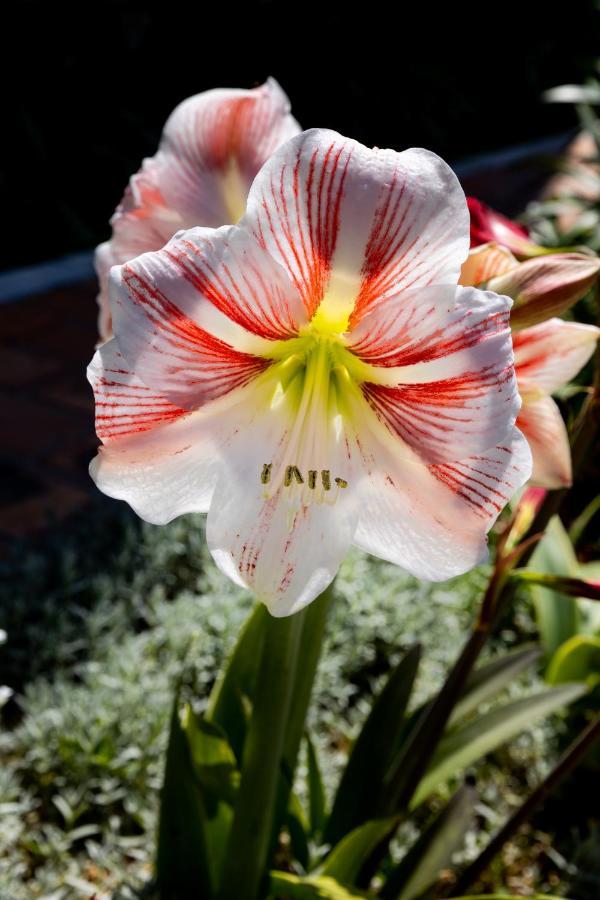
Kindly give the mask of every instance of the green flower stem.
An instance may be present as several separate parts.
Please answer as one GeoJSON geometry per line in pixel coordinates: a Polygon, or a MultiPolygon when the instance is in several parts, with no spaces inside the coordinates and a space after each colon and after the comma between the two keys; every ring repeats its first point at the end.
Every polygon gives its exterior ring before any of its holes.
{"type": "Polygon", "coordinates": [[[333,595],[334,581],[326,590],[301,613],[304,619],[300,641],[294,694],[291,701],[288,724],[286,730],[283,755],[284,761],[290,772],[294,772],[301,742],[305,729],[305,723],[313,686],[322,648],[326,621],[333,595]]]}
{"type": "Polygon", "coordinates": [[[293,694],[291,700],[282,753],[282,776],[279,781],[270,849],[274,851],[277,843],[279,828],[287,809],[302,738],[305,732],[306,720],[315,677],[321,653],[327,616],[333,597],[333,583],[300,615],[304,618],[299,644],[293,694]]]}
{"type": "Polygon", "coordinates": [[[223,900],[257,900],[262,880],[267,870],[267,859],[275,812],[275,805],[300,640],[306,613],[302,613],[279,619],[268,617],[252,715],[245,743],[242,765],[241,781],[226,856],[225,870],[219,896],[223,900]]]}

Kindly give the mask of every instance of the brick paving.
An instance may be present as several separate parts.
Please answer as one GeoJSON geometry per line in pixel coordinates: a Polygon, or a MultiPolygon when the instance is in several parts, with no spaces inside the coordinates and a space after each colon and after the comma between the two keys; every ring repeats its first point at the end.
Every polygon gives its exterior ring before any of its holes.
{"type": "Polygon", "coordinates": [[[15,539],[36,535],[89,504],[96,490],[87,473],[87,466],[97,444],[94,432],[92,394],[85,377],[85,368],[91,357],[97,337],[96,322],[95,281],[88,281],[0,306],[0,430],[0,550],[6,549],[15,539]]]}

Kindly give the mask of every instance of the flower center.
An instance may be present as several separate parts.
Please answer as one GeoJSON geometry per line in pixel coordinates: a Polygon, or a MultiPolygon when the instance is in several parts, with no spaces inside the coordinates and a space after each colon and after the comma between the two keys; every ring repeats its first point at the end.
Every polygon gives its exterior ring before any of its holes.
{"type": "Polygon", "coordinates": [[[273,353],[276,362],[264,373],[272,388],[270,404],[273,411],[284,410],[288,426],[275,458],[264,461],[262,471],[257,474],[265,488],[265,496],[273,496],[281,487],[284,496],[294,508],[311,503],[335,503],[340,493],[347,489],[351,479],[347,454],[340,452],[344,433],[344,422],[350,418],[352,393],[358,391],[354,375],[358,361],[344,345],[341,335],[323,327],[323,321],[313,320],[301,336],[281,343],[273,353]]]}

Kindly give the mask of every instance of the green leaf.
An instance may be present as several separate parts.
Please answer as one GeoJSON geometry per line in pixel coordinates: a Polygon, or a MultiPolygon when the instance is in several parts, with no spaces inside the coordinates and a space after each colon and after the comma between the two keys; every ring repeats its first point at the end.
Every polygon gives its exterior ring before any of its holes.
{"type": "Polygon", "coordinates": [[[449,720],[449,728],[474,713],[482,704],[490,701],[495,697],[539,658],[541,652],[539,646],[532,644],[527,644],[503,654],[499,654],[483,665],[476,668],[471,674],[468,680],[463,694],[457,703],[449,720]]]}
{"type": "MultiPolygon", "coordinates": [[[[551,657],[558,647],[576,633],[578,628],[577,600],[542,586],[532,586],[531,589],[541,640],[547,660],[551,657]]],[[[572,544],[559,518],[555,516],[550,522],[545,534],[533,553],[531,560],[531,568],[546,574],[578,577],[578,564],[572,544]]]]}
{"type": "Polygon", "coordinates": [[[324,831],[324,843],[335,844],[346,834],[366,820],[378,816],[381,797],[383,777],[398,749],[405,724],[405,712],[412,690],[420,659],[420,648],[417,644],[405,654],[390,675],[384,687],[374,702],[370,713],[354,745],[337,790],[331,814],[324,831]]]}
{"type": "Polygon", "coordinates": [[[395,829],[399,822],[399,816],[394,816],[383,819],[371,820],[358,827],[344,837],[331,851],[319,870],[319,875],[332,877],[345,884],[351,884],[355,882],[363,865],[382,841],[388,837],[395,829]]]}
{"type": "MultiPolygon", "coordinates": [[[[596,635],[600,635],[600,604],[584,600],[580,600],[579,606],[582,612],[582,621],[579,629],[581,633],[596,635]]],[[[581,563],[579,567],[580,574],[582,578],[600,583],[600,562],[596,561],[589,561],[591,562],[581,563]]]]}
{"type": "Polygon", "coordinates": [[[570,682],[585,682],[591,687],[600,680],[600,638],[586,635],[577,635],[560,646],[549,663],[546,675],[547,682],[554,685],[570,682]]]}
{"type": "Polygon", "coordinates": [[[451,865],[453,855],[464,843],[467,830],[474,820],[477,793],[474,787],[465,784],[455,794],[448,804],[425,831],[391,874],[381,892],[381,897],[387,900],[411,900],[420,896],[436,883],[442,870],[451,865]]]}
{"type": "Polygon", "coordinates": [[[198,896],[209,898],[213,896],[213,883],[205,826],[207,822],[207,813],[201,788],[195,778],[191,762],[187,738],[179,719],[179,699],[177,694],[173,705],[164,779],[161,795],[157,856],[157,881],[161,896],[189,900],[198,896]]]}
{"type": "MultiPolygon", "coordinates": [[[[472,895],[448,898],[450,900],[518,900],[518,895],[498,894],[480,894],[478,895],[472,895]]],[[[568,900],[568,898],[564,898],[552,896],[550,899],[548,894],[543,895],[538,894],[534,895],[527,895],[529,900],[568,900]]]]}
{"type": "Polygon", "coordinates": [[[322,833],[326,817],[326,802],[325,791],[315,748],[308,734],[306,736],[309,804],[310,830],[311,837],[322,833]]]}
{"type": "Polygon", "coordinates": [[[216,798],[225,800],[230,803],[234,802],[236,790],[239,785],[239,772],[236,758],[222,730],[215,724],[202,717],[196,717],[188,703],[182,711],[181,724],[188,740],[192,762],[197,779],[207,792],[216,798]]]}
{"type": "Polygon", "coordinates": [[[279,872],[275,871],[270,874],[269,898],[278,898],[283,896],[292,900],[359,900],[373,896],[353,888],[349,889],[343,886],[331,877],[311,877],[301,878],[286,872],[279,872]]]}
{"type": "Polygon", "coordinates": [[[248,708],[253,699],[261,653],[265,635],[265,624],[269,615],[264,605],[259,603],[248,618],[227,664],[211,693],[206,714],[206,719],[215,723],[224,731],[239,763],[241,763],[248,716],[248,708]]]}
{"type": "Polygon", "coordinates": [[[544,690],[531,696],[511,702],[489,712],[466,725],[447,734],[439,744],[428,770],[415,792],[411,804],[412,809],[426,800],[437,787],[504,743],[536,721],[581,697],[586,691],[586,686],[578,684],[570,684],[544,690]]]}
{"type": "Polygon", "coordinates": [[[510,577],[525,584],[541,586],[571,597],[580,598],[586,598],[591,600],[600,601],[600,585],[581,578],[546,574],[523,569],[511,572],[510,577]]]}
{"type": "Polygon", "coordinates": [[[298,861],[304,870],[309,869],[310,854],[308,841],[309,825],[302,805],[297,795],[293,792],[290,792],[289,801],[286,823],[291,843],[294,859],[298,861]]]}
{"type": "Polygon", "coordinates": [[[573,545],[577,546],[584,532],[593,518],[600,510],[600,494],[597,494],[590,502],[573,522],[569,529],[569,537],[573,545]]]}

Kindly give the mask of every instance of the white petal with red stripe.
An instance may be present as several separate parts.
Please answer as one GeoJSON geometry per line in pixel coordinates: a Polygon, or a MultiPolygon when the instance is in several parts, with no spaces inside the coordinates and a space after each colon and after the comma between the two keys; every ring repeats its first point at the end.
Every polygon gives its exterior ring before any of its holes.
{"type": "Polygon", "coordinates": [[[349,337],[349,348],[369,366],[362,389],[367,400],[383,422],[426,461],[435,462],[461,458],[495,445],[512,428],[520,405],[513,365],[509,315],[511,301],[504,297],[470,288],[436,286],[394,297],[365,317],[349,337]]]}
{"type": "Polygon", "coordinates": [[[453,172],[440,158],[426,150],[414,149],[399,153],[389,150],[371,150],[330,130],[314,129],[300,135],[281,147],[261,169],[250,191],[246,215],[242,221],[289,272],[301,293],[310,315],[323,300],[322,313],[333,319],[358,321],[367,310],[400,291],[435,283],[455,283],[469,247],[469,217],[464,194],[453,172]]]}
{"type": "Polygon", "coordinates": [[[518,430],[514,430],[503,445],[460,461],[427,467],[415,457],[411,462],[399,457],[389,439],[373,430],[360,436],[360,450],[367,477],[361,482],[359,523],[354,539],[355,544],[368,552],[399,565],[417,577],[433,581],[440,581],[463,573],[487,559],[487,533],[506,503],[529,477],[531,470],[531,455],[527,443],[518,430]]]}
{"type": "Polygon", "coordinates": [[[187,414],[185,410],[171,403],[162,392],[146,386],[130,369],[118,347],[117,342],[114,338],[99,348],[88,368],[87,375],[95,395],[96,423],[97,436],[105,443],[118,439],[132,436],[165,424],[187,414]]]}
{"type": "Polygon", "coordinates": [[[266,409],[260,401],[255,403],[253,418],[226,453],[226,463],[215,491],[207,521],[207,541],[215,562],[228,577],[253,591],[275,616],[287,615],[299,610],[321,593],[333,579],[352,541],[357,519],[356,498],[360,473],[356,471],[345,433],[339,432],[335,418],[327,417],[327,407],[306,408],[303,413],[289,407],[285,398],[279,407],[266,409]],[[324,417],[316,432],[310,433],[314,416],[324,417]]]}
{"type": "Polygon", "coordinates": [[[276,341],[295,336],[306,318],[300,298],[283,270],[244,231],[232,225],[216,230],[199,228],[178,234],[159,252],[145,254],[112,271],[111,286],[113,320],[122,353],[145,383],[162,391],[174,402],[186,408],[195,408],[247,383],[270,364],[258,354],[268,351],[276,341]]]}
{"type": "Polygon", "coordinates": [[[96,264],[100,285],[98,301],[101,308],[100,333],[102,341],[111,337],[108,279],[109,266],[123,263],[143,253],[160,249],[179,230],[196,226],[216,227],[236,222],[244,212],[248,190],[258,170],[276,147],[298,133],[299,126],[290,114],[289,100],[276,82],[270,78],[265,85],[251,90],[225,89],[212,90],[188,98],[176,108],[166,123],[159,150],[154,157],[145,159],[139,172],[133,176],[111,221],[113,231],[111,240],[97,249],[96,264]]]}
{"type": "Polygon", "coordinates": [[[276,81],[271,78],[263,85],[252,90],[230,89],[215,89],[188,98],[175,109],[165,125],[160,148],[161,188],[168,205],[179,211],[189,225],[196,224],[217,226],[236,222],[244,212],[246,199],[251,183],[261,167],[277,147],[299,132],[299,125],[291,115],[289,100],[276,81]]]}
{"type": "Polygon", "coordinates": [[[572,483],[572,471],[570,445],[567,430],[559,409],[550,395],[533,400],[526,397],[518,418],[517,423],[529,443],[533,457],[532,483],[537,486],[552,489],[567,487],[572,483]]]}
{"type": "Polygon", "coordinates": [[[581,369],[593,354],[600,333],[600,329],[594,326],[554,318],[513,334],[514,355],[518,381],[524,391],[539,390],[551,393],[570,381],[581,369]]]}
{"type": "Polygon", "coordinates": [[[186,512],[207,512],[221,465],[223,449],[237,432],[243,419],[243,394],[239,398],[242,406],[230,408],[224,405],[212,404],[209,412],[187,412],[171,404],[163,395],[148,387],[129,369],[114,338],[98,350],[88,370],[88,376],[96,397],[96,423],[98,435],[104,443],[90,467],[90,472],[98,487],[109,496],[126,501],[146,521],[161,525],[186,512]]]}

